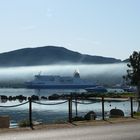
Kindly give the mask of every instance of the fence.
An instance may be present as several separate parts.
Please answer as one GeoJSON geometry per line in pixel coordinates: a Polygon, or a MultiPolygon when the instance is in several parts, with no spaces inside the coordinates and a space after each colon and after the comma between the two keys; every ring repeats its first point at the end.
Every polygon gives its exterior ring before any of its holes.
{"type": "MultiPolygon", "coordinates": [[[[53,103],[42,103],[37,100],[33,100],[30,96],[28,99],[29,100],[25,102],[20,104],[9,106],[0,106],[2,108],[10,108],[17,107],[27,104],[29,104],[29,117],[28,115],[29,119],[30,127],[33,128],[32,111],[33,113],[32,107],[32,103],[41,105],[48,106],[58,105],[66,103],[68,104],[68,122],[71,123],[72,123],[73,119],[73,105],[72,105],[74,102],[75,106],[76,116],[78,116],[78,110],[77,105],[79,104],[84,105],[88,105],[96,103],[93,101],[98,100],[102,101],[101,102],[102,118],[102,120],[105,120],[105,100],[108,98],[102,97],[95,98],[85,99],[81,99],[70,97],[69,97],[65,100],[61,102],[57,103],[59,102],[53,103]]],[[[130,112],[132,118],[133,116],[133,99],[131,96],[129,100],[130,102],[130,112]]],[[[112,100],[111,98],[110,100],[112,100]]]]}

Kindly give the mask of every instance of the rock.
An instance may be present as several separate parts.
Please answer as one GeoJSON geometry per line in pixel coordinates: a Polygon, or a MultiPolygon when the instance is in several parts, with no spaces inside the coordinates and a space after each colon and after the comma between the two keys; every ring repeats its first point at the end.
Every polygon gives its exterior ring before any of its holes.
{"type": "Polygon", "coordinates": [[[0,99],[2,103],[6,103],[8,99],[8,97],[4,95],[2,95],[1,94],[0,99]]]}
{"type": "Polygon", "coordinates": [[[96,118],[96,113],[93,111],[89,111],[84,117],[85,120],[95,120],[96,118]]]}
{"type": "Polygon", "coordinates": [[[32,100],[37,101],[39,100],[39,96],[35,95],[32,95],[31,98],[32,100]]]}
{"type": "Polygon", "coordinates": [[[42,101],[43,100],[47,100],[48,98],[44,96],[41,96],[42,101]]]}
{"type": "Polygon", "coordinates": [[[50,96],[47,98],[50,100],[57,100],[61,97],[57,94],[54,94],[50,96]]]}
{"type": "Polygon", "coordinates": [[[124,117],[124,112],[122,110],[118,109],[111,109],[110,112],[110,118],[115,117],[124,117]]]}

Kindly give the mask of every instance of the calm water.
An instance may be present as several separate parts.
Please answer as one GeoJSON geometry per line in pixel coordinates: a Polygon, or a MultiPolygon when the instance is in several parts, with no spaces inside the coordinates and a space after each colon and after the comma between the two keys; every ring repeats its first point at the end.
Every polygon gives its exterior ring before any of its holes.
{"type": "MultiPolygon", "coordinates": [[[[48,123],[53,123],[61,121],[66,121],[68,118],[68,103],[66,103],[58,105],[41,105],[33,103],[32,102],[33,112],[33,120],[36,121],[48,123]]],[[[54,94],[54,93],[61,94],[67,93],[68,94],[73,91],[69,90],[39,90],[41,91],[30,89],[23,89],[25,88],[19,89],[5,88],[1,88],[0,91],[0,95],[14,96],[19,95],[28,96],[28,97],[32,95],[44,96],[48,96],[54,94]]],[[[16,123],[16,124],[20,121],[26,119],[28,119],[28,108],[29,104],[24,104],[26,105],[18,106],[20,107],[6,108],[0,107],[0,115],[9,115],[12,123],[10,124],[16,123]]],[[[96,101],[92,104],[87,105],[83,104],[78,104],[78,115],[80,116],[84,116],[88,111],[92,111],[96,112],[97,116],[98,119],[102,119],[101,118],[102,105],[100,101],[96,101]]],[[[122,110],[125,112],[125,116],[130,116],[130,101],[116,102],[107,102],[106,100],[105,104],[105,108],[106,116],[107,118],[110,109],[111,110],[113,108],[117,108],[122,110]]],[[[5,103],[0,102],[0,106],[6,106],[20,104],[20,102],[18,101],[8,101],[5,103]]],[[[38,102],[45,103],[49,103],[64,102],[59,100],[60,101],[40,101],[38,102]]],[[[75,103],[73,103],[73,116],[75,116],[75,103]]],[[[134,102],[134,112],[137,108],[137,104],[138,103],[134,102]]],[[[77,90],[73,92],[85,92],[82,90],[77,90]]]]}

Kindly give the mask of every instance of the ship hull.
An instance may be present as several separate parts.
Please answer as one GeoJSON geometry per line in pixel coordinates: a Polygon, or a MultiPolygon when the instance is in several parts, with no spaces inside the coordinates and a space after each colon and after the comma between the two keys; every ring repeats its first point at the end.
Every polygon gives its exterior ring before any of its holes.
{"type": "Polygon", "coordinates": [[[97,85],[96,87],[86,88],[84,89],[88,92],[92,92],[103,93],[107,92],[107,89],[103,87],[99,87],[97,85]]]}
{"type": "Polygon", "coordinates": [[[26,84],[27,88],[36,89],[83,89],[93,87],[97,86],[95,85],[39,85],[29,84],[31,85],[27,85],[26,84]]]}

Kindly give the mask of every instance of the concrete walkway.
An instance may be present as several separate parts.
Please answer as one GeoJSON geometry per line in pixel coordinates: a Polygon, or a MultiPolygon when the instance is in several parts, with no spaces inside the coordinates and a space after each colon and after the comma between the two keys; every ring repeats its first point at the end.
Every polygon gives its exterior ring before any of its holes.
{"type": "Polygon", "coordinates": [[[1,131],[0,136],[0,140],[140,140],[140,121],[131,121],[133,122],[117,123],[113,123],[96,126],[81,126],[68,128],[50,129],[37,129],[33,130],[17,131],[11,131],[2,133],[1,131]]]}

